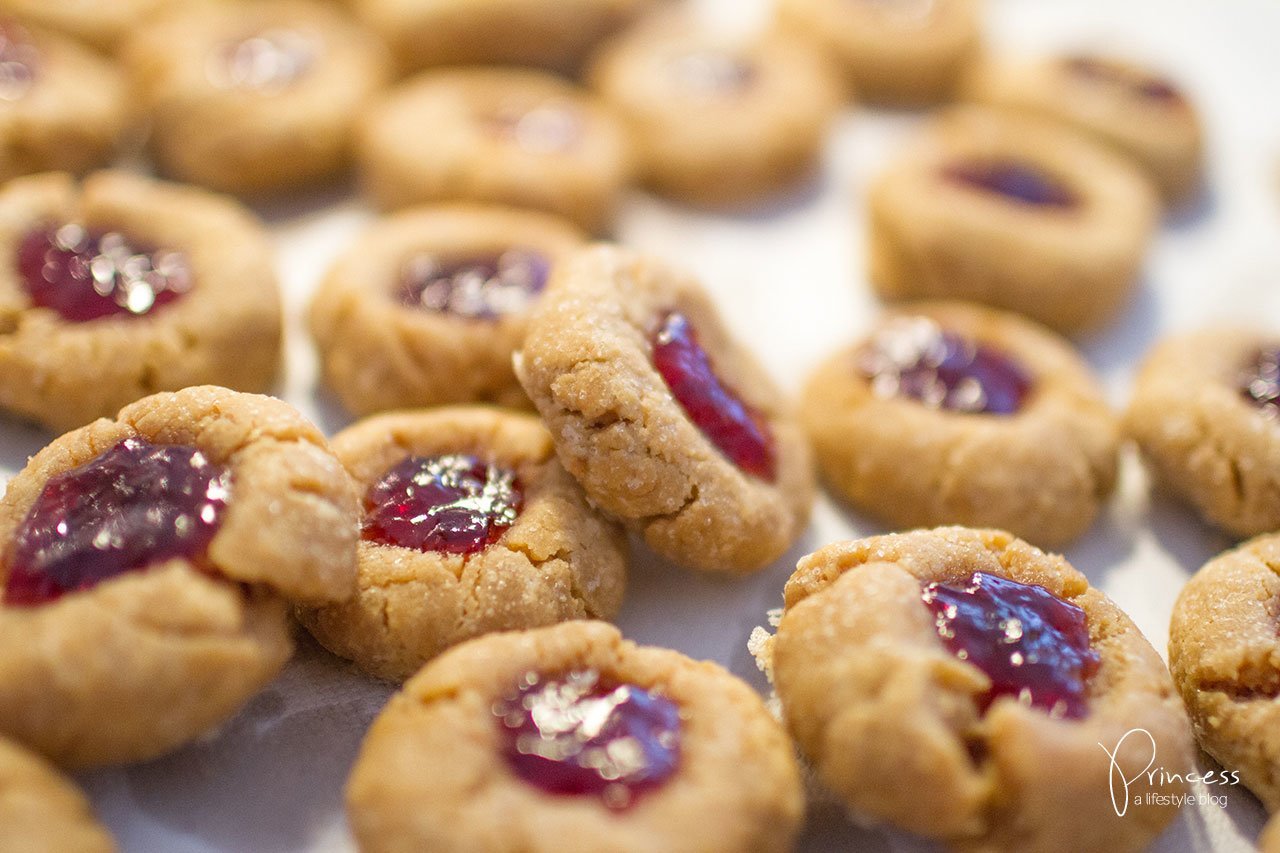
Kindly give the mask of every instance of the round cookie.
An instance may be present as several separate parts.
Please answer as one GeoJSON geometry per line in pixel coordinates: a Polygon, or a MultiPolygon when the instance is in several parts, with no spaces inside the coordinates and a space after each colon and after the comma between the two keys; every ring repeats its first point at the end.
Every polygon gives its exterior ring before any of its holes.
{"type": "Polygon", "coordinates": [[[384,47],[329,4],[304,0],[208,1],[182,5],[137,30],[122,50],[122,61],[130,73],[135,97],[151,118],[151,149],[162,171],[176,178],[225,192],[255,194],[300,187],[337,176],[350,160],[355,116],[387,80],[389,67],[384,47]]]}
{"type": "Polygon", "coordinates": [[[1085,532],[1116,481],[1120,428],[1087,364],[1063,338],[1018,316],[971,304],[937,302],[904,305],[881,320],[864,341],[827,359],[809,380],[802,398],[801,418],[813,442],[823,475],[832,489],[852,505],[899,528],[955,523],[1006,528],[1044,547],[1061,547],[1085,532]]]}
{"type": "Polygon", "coordinates": [[[1056,122],[972,107],[949,111],[877,178],[869,192],[869,277],[874,288],[883,298],[966,298],[1022,313],[1060,331],[1072,333],[1103,324],[1121,309],[1131,294],[1160,207],[1153,187],[1130,160],[1056,122]]]}
{"type": "Polygon", "coordinates": [[[1056,120],[1092,135],[1134,159],[1159,188],[1167,203],[1177,206],[1191,200],[1202,187],[1203,135],[1197,111],[1178,87],[1149,70],[1124,60],[1087,55],[1068,55],[1019,60],[989,58],[971,67],[962,89],[967,99],[998,107],[1014,109],[1056,120]]]}
{"type": "Polygon", "coordinates": [[[319,432],[288,405],[272,398],[204,386],[147,397],[123,409],[116,420],[101,419],[61,437],[35,455],[21,473],[9,480],[0,509],[0,732],[69,767],[84,767],[149,759],[190,741],[229,718],[279,671],[292,651],[284,598],[315,602],[344,600],[354,591],[357,505],[352,484],[319,432]]]}
{"type": "Polygon", "coordinates": [[[744,41],[707,32],[685,16],[666,15],[645,21],[600,48],[587,74],[592,86],[628,122],[643,179],[655,192],[699,205],[734,208],[750,206],[783,193],[816,171],[827,131],[845,95],[832,68],[804,44],[779,34],[766,34],[744,41]]]}
{"type": "Polygon", "coordinates": [[[626,580],[626,541],[620,530],[591,510],[577,485],[556,460],[550,435],[534,417],[482,407],[453,407],[424,412],[393,413],[363,420],[334,437],[333,449],[364,494],[363,534],[358,547],[359,573],[357,595],[349,601],[299,610],[299,617],[321,644],[379,678],[402,681],[451,645],[494,631],[539,627],[571,619],[613,617],[620,608],[626,580]]]}
{"type": "Polygon", "coordinates": [[[18,20],[63,33],[102,51],[110,53],[136,28],[163,11],[179,7],[189,0],[60,0],[0,0],[0,15],[10,16],[18,20]]]}
{"type": "Polygon", "coordinates": [[[785,591],[786,607],[774,638],[763,645],[788,728],[826,786],[853,811],[961,849],[1052,851],[1142,851],[1178,813],[1170,796],[1186,792],[1183,776],[1194,769],[1190,729],[1161,659],[1127,616],[1066,562],[999,531],[943,528],[833,544],[801,560],[785,591]]]}
{"type": "Polygon", "coordinates": [[[790,850],[802,819],[803,795],[792,747],[755,692],[715,664],[693,661],[674,651],[638,646],[622,639],[616,628],[596,622],[572,622],[544,629],[494,635],[464,644],[431,663],[392,698],[367,735],[347,786],[347,815],[361,851],[472,850],[548,853],[569,848],[582,850],[759,853],[790,850]]]}
{"type": "Polygon", "coordinates": [[[16,179],[0,189],[0,256],[10,260],[0,266],[0,407],[59,431],[79,426],[150,393],[212,382],[247,391],[267,390],[279,367],[281,309],[271,246],[260,222],[238,204],[198,189],[168,184],[121,172],[95,172],[78,185],[67,175],[48,174],[16,179]]]}
{"type": "Polygon", "coordinates": [[[84,795],[68,780],[38,757],[0,738],[0,850],[30,853],[114,853],[116,847],[109,834],[94,818],[84,795]]]}
{"type": "Polygon", "coordinates": [[[809,447],[784,398],[755,359],[731,337],[710,298],[695,280],[650,258],[613,246],[586,248],[559,266],[550,289],[533,309],[523,349],[516,357],[516,374],[552,433],[562,463],[582,485],[591,502],[639,533],[653,549],[677,563],[699,569],[740,574],[759,569],[778,558],[805,529],[815,488],[809,447]]]}
{"type": "Polygon", "coordinates": [[[830,53],[860,97],[874,103],[904,106],[929,105],[952,98],[958,78],[981,44],[978,0],[780,0],[777,9],[779,25],[802,35],[830,53]]]}
{"type": "Polygon", "coordinates": [[[82,173],[105,164],[112,157],[129,118],[126,86],[116,66],[80,44],[47,30],[24,26],[10,20],[0,20],[0,65],[5,69],[0,85],[0,183],[24,174],[57,170],[82,173]]]}
{"type": "Polygon", "coordinates": [[[1133,395],[1124,417],[1124,431],[1135,440],[1157,484],[1194,506],[1208,521],[1237,536],[1250,536],[1280,529],[1280,377],[1280,338],[1259,330],[1221,326],[1177,335],[1158,343],[1146,357],[1134,383],[1133,395]]]}
{"type": "Polygon", "coordinates": [[[560,215],[593,232],[606,229],[633,170],[629,141],[613,112],[588,93],[566,81],[539,71],[476,67],[422,73],[390,91],[370,107],[360,123],[358,155],[366,189],[380,208],[389,209],[441,201],[485,202],[537,209],[560,215]]]}
{"type": "Polygon", "coordinates": [[[512,354],[523,339],[530,305],[542,292],[555,262],[582,244],[586,237],[569,223],[541,213],[497,207],[444,205],[399,212],[373,225],[335,262],[316,292],[310,310],[310,328],[320,350],[323,379],[350,412],[366,414],[389,409],[471,402],[490,402],[513,407],[528,407],[529,401],[513,374],[512,354]]]}

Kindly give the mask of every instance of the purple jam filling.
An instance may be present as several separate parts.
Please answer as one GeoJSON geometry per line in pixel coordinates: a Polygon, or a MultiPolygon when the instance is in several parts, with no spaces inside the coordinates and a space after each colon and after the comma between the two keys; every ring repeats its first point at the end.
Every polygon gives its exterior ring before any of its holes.
{"type": "Polygon", "coordinates": [[[1033,387],[1032,378],[1020,363],[1004,352],[942,328],[933,321],[920,316],[892,320],[858,352],[858,367],[880,397],[909,397],[931,408],[973,414],[1013,415],[1019,411],[1033,387]]]}
{"type": "Polygon", "coordinates": [[[34,304],[57,312],[63,319],[74,322],[84,322],[107,317],[141,317],[182,297],[193,285],[192,272],[184,255],[174,251],[159,251],[133,246],[126,237],[116,232],[89,231],[78,225],[69,224],[59,227],[41,226],[27,232],[19,244],[16,261],[21,280],[34,304]]]}
{"type": "Polygon", "coordinates": [[[227,503],[231,477],[229,468],[211,463],[196,447],[152,444],[141,438],[125,439],[90,462],[51,477],[20,525],[8,556],[9,573],[3,599],[10,605],[38,605],[75,591],[89,589],[110,578],[176,557],[199,561],[217,531],[227,503]]]}
{"type": "Polygon", "coordinates": [[[580,110],[570,103],[552,101],[530,109],[509,108],[490,111],[477,116],[477,123],[492,136],[535,154],[563,154],[571,151],[581,143],[586,131],[585,120],[580,110]]]}
{"type": "Polygon", "coordinates": [[[445,261],[435,255],[425,254],[414,257],[405,265],[398,294],[399,301],[405,306],[452,314],[461,318],[490,320],[521,312],[528,308],[546,286],[550,271],[550,260],[535,250],[514,248],[496,255],[445,261]]]}
{"type": "Polygon", "coordinates": [[[673,57],[668,61],[668,69],[674,81],[680,88],[699,95],[710,97],[720,97],[741,94],[755,85],[759,72],[755,64],[739,56],[712,50],[686,52],[673,57]]]}
{"type": "Polygon", "coordinates": [[[29,35],[21,26],[12,21],[0,21],[0,102],[11,102],[21,99],[31,88],[37,77],[39,61],[39,52],[30,40],[29,35]]]}
{"type": "Polygon", "coordinates": [[[945,167],[942,174],[947,180],[975,189],[1000,196],[1015,203],[1031,206],[1062,209],[1075,207],[1079,200],[1069,188],[1049,174],[1029,164],[1013,160],[992,160],[959,162],[945,167]]]}
{"type": "Polygon", "coordinates": [[[1245,398],[1257,406],[1270,416],[1280,416],[1280,347],[1266,347],[1258,350],[1252,355],[1239,380],[1241,392],[1245,398]]]}
{"type": "Polygon", "coordinates": [[[1078,606],[1062,600],[1041,586],[1025,584],[977,571],[963,584],[932,583],[923,588],[923,602],[935,616],[938,635],[951,653],[981,670],[991,681],[991,688],[982,700],[983,711],[998,697],[1007,696],[1057,717],[1080,718],[1086,714],[1088,680],[1097,672],[1101,659],[1091,647],[1085,612],[1078,606]]]}
{"type": "Polygon", "coordinates": [[[1137,71],[1128,67],[1096,58],[1095,57],[1068,57],[1063,62],[1065,68],[1074,75],[1080,78],[1122,88],[1139,98],[1172,105],[1182,103],[1183,99],[1180,91],[1169,81],[1137,71]]]}
{"type": "Polygon", "coordinates": [[[304,34],[290,29],[270,29],[222,46],[209,58],[208,77],[217,86],[224,89],[265,94],[274,94],[286,90],[308,74],[315,64],[318,52],[316,44],[304,34]]]}
{"type": "Polygon", "coordinates": [[[368,491],[365,497],[364,539],[414,550],[466,555],[479,552],[493,543],[514,523],[522,508],[523,496],[521,485],[513,472],[466,455],[445,455],[433,457],[410,456],[389,470],[368,491]]]}
{"type": "Polygon", "coordinates": [[[609,808],[619,810],[629,807],[645,792],[658,788],[677,770],[681,752],[681,717],[678,705],[664,696],[633,685],[611,683],[590,670],[572,672],[562,677],[546,678],[531,672],[515,692],[496,703],[493,710],[504,736],[503,754],[511,770],[524,781],[553,796],[596,796],[609,808]]]}
{"type": "Polygon", "coordinates": [[[654,366],[689,418],[718,449],[743,472],[763,480],[773,481],[776,474],[776,462],[773,436],[765,418],[720,381],[706,352],[699,343],[695,330],[683,314],[673,311],[662,316],[651,341],[654,366]]]}

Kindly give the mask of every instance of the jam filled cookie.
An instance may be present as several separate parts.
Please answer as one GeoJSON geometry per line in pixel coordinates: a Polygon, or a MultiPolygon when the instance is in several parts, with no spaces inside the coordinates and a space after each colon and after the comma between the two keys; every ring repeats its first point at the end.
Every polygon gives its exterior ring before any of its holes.
{"type": "Polygon", "coordinates": [[[349,161],[354,116],[384,83],[388,69],[382,46],[329,5],[303,0],[257,0],[253,2],[193,3],[141,28],[121,53],[137,96],[152,121],[151,148],[162,170],[174,177],[222,191],[251,194],[298,187],[337,175],[349,161]]]}
{"type": "Polygon", "coordinates": [[[451,645],[494,631],[537,627],[570,619],[614,617],[621,604],[626,578],[626,541],[621,531],[592,511],[578,486],[556,460],[550,435],[534,417],[479,407],[456,407],[424,412],[387,414],[362,421],[334,437],[333,448],[364,494],[357,597],[347,602],[300,610],[299,617],[323,645],[377,677],[401,681],[451,645]]]}
{"type": "Polygon", "coordinates": [[[564,216],[590,231],[604,230],[610,222],[620,194],[631,177],[631,154],[622,126],[610,110],[578,87],[545,73],[510,69],[456,69],[425,73],[390,91],[366,113],[360,134],[359,156],[366,187],[378,205],[387,209],[438,201],[490,202],[544,210],[564,216]]]}
{"type": "Polygon", "coordinates": [[[0,146],[0,183],[19,175],[56,170],[82,173],[105,164],[112,156],[128,119],[126,86],[115,66],[89,49],[47,30],[26,27],[0,18],[0,146]]]}
{"type": "Polygon", "coordinates": [[[1161,659],[1127,616],[1066,562],[999,531],[942,528],[834,544],[802,559],[785,589],[786,607],[774,639],[761,644],[790,731],[822,780],[851,810],[963,850],[1106,851],[1141,851],[1178,813],[1171,795],[1186,793],[1185,775],[1194,768],[1189,724],[1161,659]]]}
{"type": "Polygon", "coordinates": [[[0,732],[65,765],[81,767],[148,759],[188,742],[228,718],[277,673],[292,652],[284,598],[318,602],[343,600],[354,592],[357,505],[351,482],[317,430],[284,402],[207,385],[145,398],[123,409],[116,420],[101,419],[54,440],[9,482],[0,507],[0,732]]]}
{"type": "Polygon", "coordinates": [[[951,523],[1006,528],[1044,547],[1060,547],[1082,534],[1092,522],[1115,481],[1120,428],[1088,366],[1062,338],[1015,315],[962,303],[923,303],[904,307],[881,322],[864,342],[839,352],[816,371],[804,392],[801,412],[827,483],[854,506],[901,528],[951,523]]]}
{"type": "Polygon", "coordinates": [[[1198,115],[1182,91],[1171,82],[1129,62],[1092,56],[1074,55],[1030,60],[987,60],[971,68],[964,87],[965,97],[982,103],[1024,111],[1063,122],[1095,136],[1136,160],[1160,189],[1167,202],[1175,205],[1192,197],[1201,186],[1202,136],[1198,115]]]}
{"type": "Polygon", "coordinates": [[[1280,639],[1275,628],[1280,611],[1280,536],[1270,535],[1255,539],[1208,562],[1183,588],[1174,607],[1170,625],[1169,662],[1174,681],[1188,709],[1200,745],[1236,779],[1243,782],[1272,813],[1280,810],[1280,702],[1280,639]]]}
{"type": "Polygon", "coordinates": [[[0,190],[0,271],[0,406],[56,429],[69,429],[108,414],[148,393],[214,382],[250,392],[268,389],[278,369],[282,314],[270,244],[261,224],[239,205],[201,190],[158,182],[120,172],[99,172],[78,185],[65,175],[49,174],[16,179],[0,190]]]}
{"type": "Polygon", "coordinates": [[[113,52],[127,36],[146,21],[165,10],[177,8],[188,0],[66,0],[0,0],[0,15],[10,15],[22,21],[60,32],[107,52],[113,52]]]}
{"type": "Polygon", "coordinates": [[[117,849],[110,836],[94,818],[84,795],[68,780],[38,757],[0,738],[0,850],[27,853],[112,853],[117,849]]]}
{"type": "Polygon", "coordinates": [[[1130,295],[1160,207],[1153,187],[1128,159],[1059,124],[1008,113],[971,108],[949,112],[876,180],[869,192],[870,280],[883,298],[944,297],[971,299],[1022,313],[1063,332],[1074,332],[1103,323],[1119,311],[1130,295]]]}
{"type": "Polygon", "coordinates": [[[596,622],[572,622],[544,629],[495,635],[463,644],[429,665],[392,698],[367,735],[347,787],[348,817],[361,851],[462,850],[535,853],[569,850],[753,852],[789,851],[802,819],[803,797],[792,747],[756,693],[715,664],[690,660],[677,652],[627,643],[613,627],[596,622]]]}
{"type": "Polygon", "coordinates": [[[871,102],[895,105],[923,105],[950,99],[962,70],[981,44],[978,0],[780,0],[778,7],[779,23],[825,48],[841,66],[858,95],[871,102]]]}
{"type": "Polygon", "coordinates": [[[715,207],[743,207],[780,194],[814,172],[828,126],[835,117],[844,94],[833,70],[802,43],[774,33],[743,42],[705,32],[685,17],[662,16],[635,27],[604,46],[593,62],[588,76],[593,86],[628,122],[643,179],[658,193],[697,204],[715,207]]]}
{"type": "Polygon", "coordinates": [[[1158,484],[1194,506],[1208,521],[1237,536],[1249,536],[1280,529],[1280,337],[1243,328],[1216,328],[1178,335],[1158,344],[1146,358],[1134,384],[1133,396],[1124,419],[1125,430],[1137,443],[1158,484]]]}
{"type": "Polygon", "coordinates": [[[527,408],[528,400],[512,372],[512,354],[523,339],[529,308],[545,289],[553,263],[581,245],[585,236],[569,223],[538,213],[503,208],[458,205],[418,209],[393,215],[371,227],[333,266],[317,292],[311,307],[310,326],[320,349],[324,379],[349,411],[364,414],[390,409],[468,402],[490,402],[527,408]]]}
{"type": "Polygon", "coordinates": [[[559,267],[552,286],[533,311],[522,353],[517,355],[516,373],[555,438],[561,462],[580,482],[593,503],[641,534],[652,548],[677,563],[700,569],[741,574],[756,570],[775,560],[795,541],[806,525],[814,490],[810,449],[782,396],[754,358],[731,337],[710,298],[696,281],[651,259],[615,247],[601,246],[579,252],[559,267]]]}

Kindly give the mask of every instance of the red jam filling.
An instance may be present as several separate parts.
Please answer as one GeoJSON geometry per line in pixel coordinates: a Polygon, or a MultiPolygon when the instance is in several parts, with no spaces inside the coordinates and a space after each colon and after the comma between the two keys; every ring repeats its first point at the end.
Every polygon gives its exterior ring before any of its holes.
{"type": "Polygon", "coordinates": [[[108,317],[141,317],[182,297],[193,285],[192,272],[184,255],[174,251],[160,251],[136,247],[122,234],[109,231],[90,231],[78,225],[67,224],[60,227],[40,226],[26,233],[19,244],[16,261],[22,283],[36,306],[55,310],[65,321],[82,322],[108,317]]]}
{"type": "Polygon", "coordinates": [[[429,253],[414,257],[405,265],[398,294],[400,302],[405,306],[452,314],[461,318],[490,320],[525,311],[545,288],[550,273],[550,260],[534,250],[514,248],[496,255],[447,261],[429,253]]]}
{"type": "Polygon", "coordinates": [[[445,455],[433,457],[410,456],[389,470],[368,491],[365,497],[364,539],[415,550],[465,555],[481,551],[493,543],[514,523],[522,508],[523,496],[521,485],[513,472],[466,455],[445,455]]]}
{"type": "Polygon", "coordinates": [[[992,160],[959,162],[945,167],[942,174],[947,180],[975,189],[996,195],[1016,203],[1029,206],[1062,209],[1074,207],[1078,204],[1078,198],[1070,188],[1044,171],[1026,163],[1013,160],[992,160]]]}
{"type": "Polygon", "coordinates": [[[1257,406],[1266,414],[1273,417],[1280,417],[1280,347],[1270,347],[1257,350],[1240,376],[1240,390],[1245,398],[1257,406]]]}
{"type": "Polygon", "coordinates": [[[720,97],[741,94],[755,85],[759,72],[755,64],[739,56],[712,50],[686,52],[675,56],[668,61],[668,70],[677,85],[688,92],[709,97],[720,97]]]}
{"type": "Polygon", "coordinates": [[[11,21],[2,21],[0,25],[0,102],[20,100],[31,88],[35,81],[38,69],[39,52],[31,42],[28,34],[21,26],[11,21]]]}
{"type": "Polygon", "coordinates": [[[683,314],[673,311],[662,316],[651,340],[654,366],[688,417],[713,444],[743,472],[764,480],[773,482],[776,472],[774,440],[765,418],[720,381],[706,352],[699,343],[695,330],[683,314]]]}
{"type": "Polygon", "coordinates": [[[1125,66],[1092,57],[1068,57],[1063,63],[1068,71],[1079,78],[1121,88],[1135,96],[1147,100],[1169,104],[1180,104],[1183,99],[1179,90],[1170,82],[1161,78],[1146,74],[1125,66]]]}
{"type": "Polygon", "coordinates": [[[42,604],[70,592],[88,589],[109,578],[174,558],[200,560],[221,523],[228,496],[231,478],[229,468],[211,463],[197,448],[177,445],[156,445],[138,437],[124,440],[86,464],[51,477],[19,527],[8,556],[9,575],[4,592],[5,604],[26,606],[42,604]]]}
{"type": "Polygon", "coordinates": [[[492,136],[535,154],[562,154],[577,148],[585,133],[585,120],[580,111],[571,104],[552,101],[530,109],[511,107],[494,110],[477,116],[478,123],[492,136]]]}
{"type": "Polygon", "coordinates": [[[1025,584],[977,571],[963,584],[930,583],[923,591],[923,602],[935,616],[938,635],[951,653],[981,669],[991,681],[991,688],[981,701],[984,712],[997,697],[1010,696],[1031,707],[1041,709],[1056,717],[1081,718],[1087,713],[1087,681],[1097,672],[1101,658],[1091,649],[1085,611],[1061,599],[1040,586],[1025,584]]]}
{"type": "Polygon", "coordinates": [[[597,797],[608,807],[619,811],[632,805],[639,796],[662,785],[678,768],[681,750],[681,716],[678,706],[668,698],[630,684],[617,684],[600,678],[597,672],[586,670],[551,679],[531,672],[516,690],[495,704],[493,709],[504,737],[503,754],[511,770],[524,781],[551,795],[597,797]]]}
{"type": "Polygon", "coordinates": [[[222,45],[210,58],[208,70],[209,79],[220,88],[265,94],[273,94],[286,90],[309,73],[317,58],[317,48],[312,39],[301,33],[290,29],[269,29],[240,40],[222,45]]]}
{"type": "Polygon", "coordinates": [[[879,397],[909,397],[930,408],[974,414],[1014,415],[1019,411],[1033,386],[1032,378],[1015,359],[999,350],[942,328],[931,320],[920,316],[892,320],[866,344],[858,354],[858,366],[879,397]]]}

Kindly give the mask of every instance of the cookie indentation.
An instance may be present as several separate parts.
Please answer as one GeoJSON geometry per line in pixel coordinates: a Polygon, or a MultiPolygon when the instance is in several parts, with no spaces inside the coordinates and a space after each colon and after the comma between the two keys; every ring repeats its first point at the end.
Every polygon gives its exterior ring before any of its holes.
{"type": "Polygon", "coordinates": [[[493,136],[534,154],[564,154],[570,152],[580,144],[585,132],[584,117],[580,111],[567,102],[549,102],[530,109],[508,107],[481,114],[476,121],[493,136]]]}
{"type": "Polygon", "coordinates": [[[3,21],[0,25],[0,102],[10,102],[19,100],[30,90],[36,79],[39,59],[39,52],[29,40],[25,31],[15,23],[3,21]]]}
{"type": "Polygon", "coordinates": [[[941,173],[946,180],[995,195],[1016,203],[1034,207],[1067,209],[1078,206],[1080,200],[1071,189],[1055,177],[1028,163],[1004,159],[998,160],[957,162],[945,167],[941,173]]]}
{"type": "Polygon", "coordinates": [[[209,60],[208,77],[219,88],[268,94],[284,91],[306,76],[314,66],[318,57],[317,47],[313,40],[302,33],[291,29],[269,29],[240,40],[227,43],[217,50],[209,60]]]}
{"type": "Polygon", "coordinates": [[[741,57],[730,53],[712,50],[700,50],[681,53],[669,59],[667,63],[668,74],[684,90],[697,95],[709,97],[722,97],[740,94],[753,87],[759,72],[755,65],[741,57]]]}
{"type": "Polygon", "coordinates": [[[524,311],[545,288],[550,273],[550,260],[544,255],[531,249],[513,248],[499,254],[451,260],[427,253],[411,258],[405,265],[398,294],[399,301],[406,306],[447,313],[464,318],[492,320],[524,311]]]}
{"type": "Polygon", "coordinates": [[[1253,403],[1269,416],[1280,417],[1280,347],[1273,346],[1258,349],[1252,356],[1239,378],[1241,392],[1245,398],[1253,403]]]}
{"type": "Polygon", "coordinates": [[[1182,96],[1178,88],[1167,80],[1124,66],[1093,57],[1077,56],[1064,59],[1063,64],[1069,73],[1079,78],[1117,87],[1138,98],[1171,104],[1181,103],[1182,96]]]}

